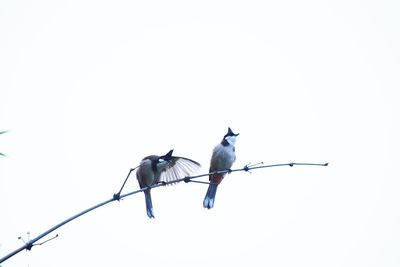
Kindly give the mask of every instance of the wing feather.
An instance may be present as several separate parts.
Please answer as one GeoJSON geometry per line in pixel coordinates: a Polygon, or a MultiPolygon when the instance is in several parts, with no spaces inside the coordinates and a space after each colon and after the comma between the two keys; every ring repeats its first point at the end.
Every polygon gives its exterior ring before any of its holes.
{"type": "Polygon", "coordinates": [[[193,160],[187,158],[181,157],[172,157],[171,164],[161,173],[159,181],[166,182],[171,182],[187,177],[185,176],[189,176],[200,169],[201,165],[197,162],[193,160]]]}

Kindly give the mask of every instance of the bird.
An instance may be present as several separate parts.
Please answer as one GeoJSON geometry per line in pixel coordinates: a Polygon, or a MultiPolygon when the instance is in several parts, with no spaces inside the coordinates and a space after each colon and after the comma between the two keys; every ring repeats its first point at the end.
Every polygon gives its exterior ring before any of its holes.
{"type": "Polygon", "coordinates": [[[144,192],[147,216],[150,218],[155,218],[153,208],[151,196],[151,188],[147,188],[158,183],[163,183],[167,182],[171,183],[187,176],[198,170],[201,166],[198,162],[184,157],[180,157],[172,156],[173,149],[161,156],[153,155],[148,156],[142,159],[140,164],[136,172],[136,176],[141,189],[145,188],[144,192]]]}
{"type": "MultiPolygon", "coordinates": [[[[210,164],[209,173],[225,170],[229,170],[232,166],[236,159],[235,151],[235,147],[236,139],[239,134],[234,134],[230,127],[228,127],[228,132],[224,136],[222,140],[219,144],[214,147],[212,155],[210,164]]],[[[213,208],[216,194],[218,186],[221,182],[224,177],[225,177],[226,173],[222,173],[220,174],[210,174],[209,179],[210,183],[206,194],[203,203],[203,207],[209,209],[213,208]]]]}

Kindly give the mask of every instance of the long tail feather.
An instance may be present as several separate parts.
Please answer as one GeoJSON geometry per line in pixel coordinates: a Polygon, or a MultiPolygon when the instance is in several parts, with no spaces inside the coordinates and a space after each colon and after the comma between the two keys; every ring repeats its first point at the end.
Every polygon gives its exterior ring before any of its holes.
{"type": "Polygon", "coordinates": [[[216,194],[218,186],[218,184],[211,183],[209,186],[203,202],[203,207],[209,209],[213,208],[216,194]]]}
{"type": "Polygon", "coordinates": [[[144,190],[145,197],[146,207],[146,211],[149,218],[155,218],[154,215],[152,201],[151,197],[150,190],[146,190],[145,192],[144,190]]]}

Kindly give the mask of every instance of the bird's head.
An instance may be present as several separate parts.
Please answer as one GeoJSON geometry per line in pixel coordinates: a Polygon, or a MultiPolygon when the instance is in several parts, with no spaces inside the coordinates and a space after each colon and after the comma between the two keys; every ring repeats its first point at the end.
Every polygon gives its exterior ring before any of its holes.
{"type": "Polygon", "coordinates": [[[237,134],[233,133],[233,132],[230,127],[228,127],[228,131],[225,135],[223,139],[222,144],[227,145],[235,145],[236,139],[239,134],[238,132],[237,134]]]}
{"type": "Polygon", "coordinates": [[[172,160],[172,156],[173,150],[172,148],[169,152],[164,155],[159,157],[158,161],[160,162],[167,161],[165,162],[170,162],[172,160]]]}

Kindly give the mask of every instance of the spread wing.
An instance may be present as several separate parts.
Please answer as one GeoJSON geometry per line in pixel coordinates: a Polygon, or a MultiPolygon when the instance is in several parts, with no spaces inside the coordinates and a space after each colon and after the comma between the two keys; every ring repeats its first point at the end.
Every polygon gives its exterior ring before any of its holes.
{"type": "Polygon", "coordinates": [[[181,157],[172,157],[171,163],[169,165],[161,174],[159,180],[159,182],[171,182],[187,177],[185,176],[189,176],[200,169],[201,165],[197,162],[193,160],[187,158],[181,157]]]}

